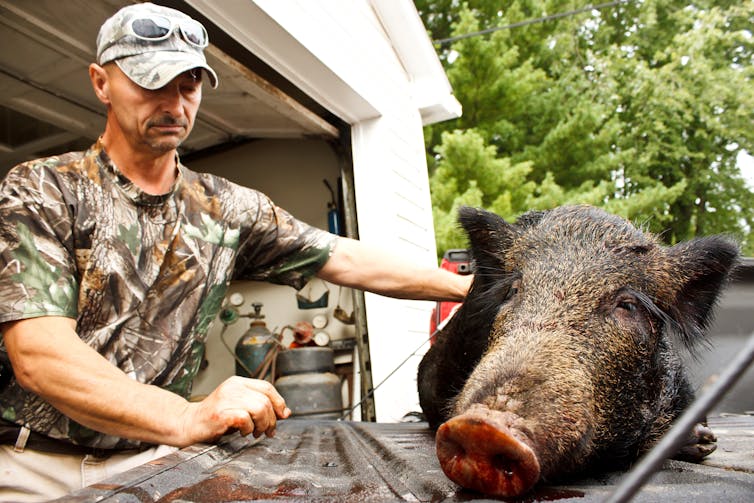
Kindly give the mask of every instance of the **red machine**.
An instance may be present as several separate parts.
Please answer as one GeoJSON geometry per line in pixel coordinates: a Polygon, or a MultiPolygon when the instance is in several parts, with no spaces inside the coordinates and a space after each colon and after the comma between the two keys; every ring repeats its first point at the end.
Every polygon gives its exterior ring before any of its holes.
{"type": "MultiPolygon", "coordinates": [[[[460,275],[465,275],[471,273],[470,259],[468,250],[464,249],[452,249],[445,252],[440,267],[460,275]]],[[[460,303],[456,302],[438,302],[433,309],[430,322],[430,331],[431,337],[430,342],[434,344],[437,329],[442,323],[460,303]]]]}

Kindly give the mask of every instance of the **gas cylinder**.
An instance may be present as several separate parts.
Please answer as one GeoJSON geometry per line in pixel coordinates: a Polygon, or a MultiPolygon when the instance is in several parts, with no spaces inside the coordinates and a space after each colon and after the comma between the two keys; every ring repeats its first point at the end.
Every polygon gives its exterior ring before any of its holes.
{"type": "Polygon", "coordinates": [[[249,328],[238,340],[235,347],[236,365],[236,374],[240,376],[272,380],[270,358],[274,357],[274,352],[277,342],[274,335],[267,329],[266,324],[263,320],[265,316],[261,313],[262,303],[253,303],[254,312],[248,315],[251,319],[249,328]]]}
{"type": "Polygon", "coordinates": [[[277,368],[279,376],[274,385],[292,412],[291,418],[306,418],[337,419],[342,415],[342,395],[340,378],[334,374],[334,354],[332,349],[321,347],[302,347],[279,352],[277,356],[277,368]]]}

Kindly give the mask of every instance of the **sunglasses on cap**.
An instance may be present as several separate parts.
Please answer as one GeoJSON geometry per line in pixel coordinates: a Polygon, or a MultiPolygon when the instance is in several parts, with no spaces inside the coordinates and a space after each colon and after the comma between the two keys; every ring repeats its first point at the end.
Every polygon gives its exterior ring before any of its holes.
{"type": "Polygon", "coordinates": [[[147,41],[157,41],[164,40],[170,37],[175,30],[177,28],[188,43],[199,48],[203,48],[208,46],[208,36],[206,31],[202,24],[192,19],[173,19],[159,15],[152,14],[148,16],[133,18],[127,25],[127,33],[139,39],[147,41]]]}

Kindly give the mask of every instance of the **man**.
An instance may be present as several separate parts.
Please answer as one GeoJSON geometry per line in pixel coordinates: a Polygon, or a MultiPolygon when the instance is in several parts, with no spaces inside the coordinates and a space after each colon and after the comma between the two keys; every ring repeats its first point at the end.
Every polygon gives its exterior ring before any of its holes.
{"type": "Polygon", "coordinates": [[[229,282],[234,279],[265,280],[301,288],[313,275],[334,283],[401,298],[461,300],[471,280],[439,269],[418,269],[351,239],[340,238],[300,222],[259,193],[214,176],[192,172],[180,163],[175,151],[191,130],[202,97],[203,71],[214,88],[218,78],[203,56],[208,37],[202,25],[178,11],[146,3],[125,7],[104,23],[97,38],[97,61],[88,68],[94,92],[107,109],[106,130],[91,150],[27,162],[14,168],[0,187],[0,333],[14,376],[0,388],[0,499],[30,500],[56,497],[195,442],[211,442],[230,432],[274,436],[276,422],[291,413],[269,382],[234,377],[224,382],[205,399],[195,403],[186,401],[200,362],[209,324],[216,316],[229,282]]]}

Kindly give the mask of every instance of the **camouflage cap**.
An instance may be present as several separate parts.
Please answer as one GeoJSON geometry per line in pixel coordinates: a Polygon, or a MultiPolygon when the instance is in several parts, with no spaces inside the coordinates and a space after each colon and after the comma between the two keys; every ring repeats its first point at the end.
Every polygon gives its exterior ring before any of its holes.
{"type": "Polygon", "coordinates": [[[97,38],[97,62],[100,66],[113,60],[131,80],[143,88],[153,90],[164,86],[181,73],[196,68],[203,68],[207,73],[213,88],[217,88],[218,78],[213,69],[207,64],[202,47],[190,43],[185,39],[180,26],[181,22],[196,23],[206,35],[204,28],[196,21],[180,11],[146,2],[123,7],[102,25],[97,38]],[[149,40],[135,36],[132,27],[133,21],[141,18],[149,19],[153,16],[171,21],[172,30],[167,38],[160,40],[149,40]]]}

